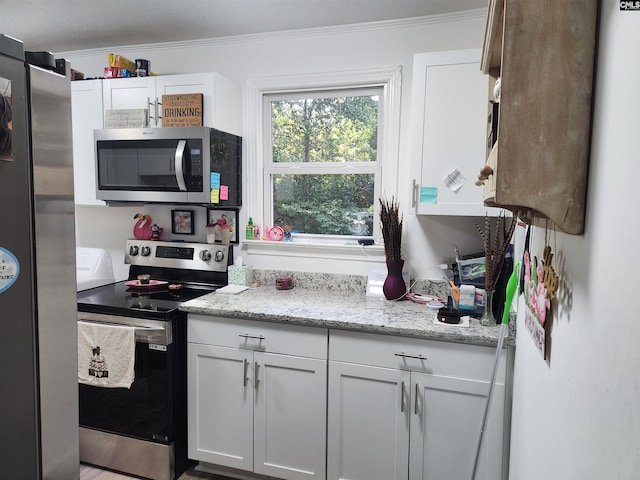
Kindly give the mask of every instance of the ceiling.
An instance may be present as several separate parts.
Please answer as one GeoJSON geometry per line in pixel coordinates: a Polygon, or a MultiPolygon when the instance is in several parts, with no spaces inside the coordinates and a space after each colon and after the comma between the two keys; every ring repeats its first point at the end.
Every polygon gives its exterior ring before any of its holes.
{"type": "Polygon", "coordinates": [[[450,13],[487,7],[488,0],[173,0],[32,0],[10,1],[1,1],[0,32],[23,41],[26,50],[57,52],[212,38],[298,29],[390,20],[450,13]]]}

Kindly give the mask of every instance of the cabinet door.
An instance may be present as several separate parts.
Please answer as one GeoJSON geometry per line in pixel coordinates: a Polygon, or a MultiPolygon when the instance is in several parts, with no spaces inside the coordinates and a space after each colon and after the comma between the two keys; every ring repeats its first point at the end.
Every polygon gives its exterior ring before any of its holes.
{"type": "Polygon", "coordinates": [[[256,382],[256,392],[254,418],[254,472],[288,480],[325,479],[326,451],[326,396],[327,362],[322,360],[258,352],[254,352],[254,362],[256,382]]]}
{"type": "Polygon", "coordinates": [[[161,76],[156,76],[156,94],[159,102],[163,101],[161,95],[191,93],[203,93],[203,125],[237,135],[242,135],[242,89],[240,85],[214,72],[161,76]]]}
{"type": "Polygon", "coordinates": [[[103,128],[103,104],[102,80],[86,80],[71,82],[72,131],[73,143],[74,191],[75,204],[82,205],[104,205],[105,203],[96,199],[95,160],[95,147],[93,130],[103,128]]]}
{"type": "MultiPolygon", "coordinates": [[[[203,94],[203,126],[213,126],[214,110],[214,104],[213,100],[214,90],[214,82],[212,73],[202,73],[200,74],[168,75],[156,77],[156,94],[158,102],[162,103],[162,95],[186,94],[191,93],[199,93],[203,94]]],[[[160,118],[158,126],[162,126],[162,119],[160,118]]]]}
{"type": "Polygon", "coordinates": [[[155,81],[154,77],[134,77],[130,78],[107,79],[103,80],[103,101],[105,110],[116,109],[133,109],[148,108],[148,100],[153,101],[156,96],[155,81]]]}
{"type": "Polygon", "coordinates": [[[475,185],[479,169],[484,165],[486,148],[488,79],[480,70],[481,50],[477,49],[415,54],[413,67],[412,120],[413,135],[412,148],[416,182],[413,194],[417,213],[436,215],[469,215],[484,216],[486,212],[493,215],[499,210],[483,207],[483,189],[475,185]],[[448,188],[446,180],[456,173],[461,184],[458,188],[448,188]]]}
{"type": "Polygon", "coordinates": [[[155,117],[156,113],[154,103],[156,98],[155,81],[155,77],[134,77],[132,78],[125,78],[107,79],[103,80],[103,105],[105,114],[107,110],[130,109],[149,109],[148,114],[150,118],[150,126],[155,127],[155,117]]]}
{"type": "Polygon", "coordinates": [[[327,480],[399,480],[408,478],[410,376],[409,372],[385,368],[329,361],[329,368],[327,480]]]}
{"type": "Polygon", "coordinates": [[[246,350],[189,343],[188,348],[188,452],[189,458],[250,471],[253,466],[253,412],[254,390],[252,360],[253,352],[246,350]]]}
{"type": "MultiPolygon", "coordinates": [[[[411,480],[467,479],[471,478],[489,383],[484,381],[477,381],[419,373],[413,372],[412,380],[410,475],[411,480]]],[[[482,451],[475,480],[496,480],[502,478],[502,450],[503,420],[505,385],[498,383],[494,387],[488,421],[485,430],[482,451]]]]}

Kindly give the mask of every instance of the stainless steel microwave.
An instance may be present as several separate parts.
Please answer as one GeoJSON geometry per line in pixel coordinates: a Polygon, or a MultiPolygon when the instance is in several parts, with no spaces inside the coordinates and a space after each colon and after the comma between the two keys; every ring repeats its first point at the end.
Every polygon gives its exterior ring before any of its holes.
{"type": "Polygon", "coordinates": [[[108,202],[212,204],[223,206],[241,206],[241,175],[242,137],[207,127],[168,128],[112,129],[94,130],[96,167],[96,198],[108,202]]]}

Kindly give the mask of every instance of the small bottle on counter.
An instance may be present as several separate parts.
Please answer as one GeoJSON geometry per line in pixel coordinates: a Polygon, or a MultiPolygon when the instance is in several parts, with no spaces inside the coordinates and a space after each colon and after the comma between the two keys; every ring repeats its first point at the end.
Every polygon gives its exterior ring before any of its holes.
{"type": "Polygon", "coordinates": [[[261,238],[260,235],[260,229],[258,225],[256,225],[258,224],[254,225],[254,238],[255,240],[259,240],[261,238]]]}
{"type": "Polygon", "coordinates": [[[252,217],[250,217],[248,223],[246,227],[246,239],[249,240],[253,240],[254,238],[254,227],[252,217]]]}

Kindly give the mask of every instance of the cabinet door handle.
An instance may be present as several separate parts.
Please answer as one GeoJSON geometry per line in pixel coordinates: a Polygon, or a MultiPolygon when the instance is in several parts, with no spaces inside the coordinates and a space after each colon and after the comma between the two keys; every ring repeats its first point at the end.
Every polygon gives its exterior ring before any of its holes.
{"type": "Polygon", "coordinates": [[[256,361],[254,364],[254,380],[255,390],[259,389],[258,388],[259,380],[259,363],[256,361]]]}
{"type": "Polygon", "coordinates": [[[416,381],[415,387],[415,391],[414,410],[414,414],[417,415],[418,413],[418,403],[419,389],[419,385],[416,381]]]}
{"type": "Polygon", "coordinates": [[[149,119],[153,119],[155,122],[155,126],[159,125],[158,124],[158,119],[162,118],[158,110],[158,106],[163,104],[160,102],[158,102],[158,98],[156,97],[153,104],[155,116],[151,116],[151,111],[152,103],[150,97],[148,97],[147,102],[148,106],[147,110],[149,119]]]}
{"type": "Polygon", "coordinates": [[[265,336],[261,335],[252,335],[247,333],[245,334],[239,334],[239,337],[255,339],[264,340],[265,338],[265,336]]]}
{"type": "Polygon", "coordinates": [[[419,189],[419,185],[417,183],[415,179],[412,180],[413,183],[412,186],[412,208],[415,208],[417,204],[419,195],[418,193],[419,189]]]}
{"type": "MultiPolygon", "coordinates": [[[[151,101],[150,97],[147,97],[147,111],[148,119],[154,119],[155,117],[151,115],[151,101]]],[[[157,125],[157,122],[156,123],[157,125]]]]}
{"type": "Polygon", "coordinates": [[[155,119],[156,127],[162,118],[161,111],[162,110],[158,108],[162,106],[162,103],[158,101],[158,97],[156,97],[155,100],[155,111],[156,115],[155,119]]]}
{"type": "Polygon", "coordinates": [[[246,387],[248,383],[248,372],[249,362],[245,357],[244,362],[244,367],[243,382],[243,386],[246,387]]]}
{"type": "Polygon", "coordinates": [[[411,358],[423,360],[427,360],[427,357],[420,354],[414,355],[410,354],[406,354],[403,352],[398,352],[400,353],[396,353],[393,355],[405,358],[411,358]]]}
{"type": "Polygon", "coordinates": [[[401,386],[401,400],[400,404],[401,412],[404,413],[405,409],[405,383],[406,382],[402,381],[401,386]]]}

